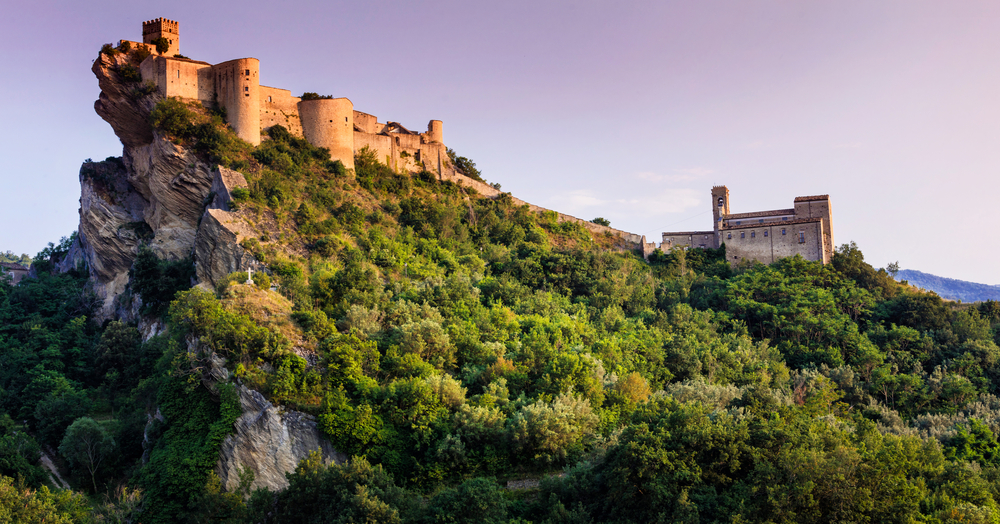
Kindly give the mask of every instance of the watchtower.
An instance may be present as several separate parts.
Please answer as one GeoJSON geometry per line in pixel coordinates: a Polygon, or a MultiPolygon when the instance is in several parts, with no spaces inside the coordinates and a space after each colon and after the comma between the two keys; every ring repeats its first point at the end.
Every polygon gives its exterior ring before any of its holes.
{"type": "Polygon", "coordinates": [[[154,41],[160,38],[165,38],[169,45],[168,50],[162,55],[171,57],[179,53],[179,23],[165,18],[157,18],[153,20],[143,22],[142,27],[143,39],[143,43],[147,44],[154,45],[154,41]]]}

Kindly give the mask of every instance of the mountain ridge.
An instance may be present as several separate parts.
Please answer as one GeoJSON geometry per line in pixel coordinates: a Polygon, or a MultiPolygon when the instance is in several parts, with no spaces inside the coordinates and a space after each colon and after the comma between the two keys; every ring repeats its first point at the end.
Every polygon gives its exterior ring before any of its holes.
{"type": "Polygon", "coordinates": [[[895,278],[899,281],[905,281],[912,285],[934,292],[945,299],[966,302],[978,302],[988,300],[1000,300],[1000,286],[972,282],[945,277],[910,269],[905,269],[898,272],[895,278]]]}

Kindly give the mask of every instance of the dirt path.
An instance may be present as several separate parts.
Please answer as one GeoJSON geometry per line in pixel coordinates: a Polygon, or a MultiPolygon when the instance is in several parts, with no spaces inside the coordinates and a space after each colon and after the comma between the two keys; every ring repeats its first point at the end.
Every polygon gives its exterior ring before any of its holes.
{"type": "Polygon", "coordinates": [[[60,476],[56,467],[46,452],[42,451],[40,461],[45,468],[49,470],[52,483],[57,487],[65,489],[71,489],[70,485],[60,476]]]}

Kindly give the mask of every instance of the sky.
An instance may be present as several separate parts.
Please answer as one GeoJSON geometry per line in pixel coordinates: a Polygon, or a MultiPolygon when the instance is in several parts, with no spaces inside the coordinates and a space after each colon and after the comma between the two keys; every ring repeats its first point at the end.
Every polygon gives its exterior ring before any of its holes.
{"type": "Polygon", "coordinates": [[[660,241],[661,232],[711,229],[710,187],[728,185],[733,213],[789,208],[796,196],[830,194],[835,243],[855,242],[875,268],[897,260],[902,268],[988,284],[1000,284],[1000,239],[994,229],[1000,225],[1000,5],[994,1],[765,0],[613,1],[472,0],[351,2],[214,1],[122,2],[38,0],[7,6],[0,20],[0,60],[5,70],[0,87],[0,251],[33,254],[77,229],[80,163],[122,154],[121,143],[92,107],[100,92],[90,67],[103,43],[141,39],[141,22],[161,16],[180,22],[180,53],[211,64],[242,57],[259,58],[262,85],[350,98],[355,109],[423,131],[431,118],[444,121],[444,143],[475,162],[485,178],[523,200],[589,220],[604,216],[615,227],[660,241]]]}

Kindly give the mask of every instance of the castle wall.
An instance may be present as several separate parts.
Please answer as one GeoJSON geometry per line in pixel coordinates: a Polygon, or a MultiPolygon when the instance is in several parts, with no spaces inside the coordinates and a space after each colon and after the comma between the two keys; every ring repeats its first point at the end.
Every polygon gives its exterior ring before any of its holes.
{"type": "Polygon", "coordinates": [[[808,197],[799,197],[795,199],[795,212],[796,218],[819,218],[823,223],[824,229],[823,246],[824,254],[823,259],[825,263],[829,262],[832,258],[834,250],[834,241],[832,229],[832,207],[828,197],[824,195],[822,196],[808,197]]]}
{"type": "Polygon", "coordinates": [[[149,80],[155,82],[161,93],[166,97],[177,97],[189,99],[196,99],[205,103],[211,102],[214,92],[214,85],[211,65],[207,63],[181,59],[176,59],[159,56],[152,56],[143,61],[140,68],[144,81],[149,80]]]}
{"type": "Polygon", "coordinates": [[[354,136],[354,140],[355,152],[359,151],[366,146],[375,151],[376,158],[390,167],[394,166],[393,158],[394,150],[392,143],[391,137],[384,135],[373,134],[355,131],[354,136]]]}
{"type": "Polygon", "coordinates": [[[743,260],[756,260],[766,264],[772,263],[782,258],[800,255],[806,260],[817,261],[824,259],[823,244],[824,229],[822,221],[805,219],[786,223],[767,224],[726,230],[722,233],[729,261],[734,265],[743,260]]]}
{"type": "Polygon", "coordinates": [[[283,89],[264,86],[260,86],[260,118],[262,129],[265,131],[273,125],[283,125],[293,136],[304,137],[298,108],[298,104],[302,99],[291,95],[291,91],[283,89]]]}
{"type": "Polygon", "coordinates": [[[261,128],[260,107],[259,60],[252,58],[244,58],[229,61],[213,66],[212,71],[215,77],[214,82],[219,104],[226,109],[228,121],[240,138],[254,145],[259,145],[261,128]]]}
{"type": "Polygon", "coordinates": [[[431,120],[428,125],[428,131],[426,135],[428,142],[444,143],[443,136],[443,123],[439,120],[431,120]]]}
{"type": "Polygon", "coordinates": [[[349,169],[354,169],[354,155],[355,145],[354,141],[353,104],[349,99],[344,98],[302,101],[298,103],[299,114],[301,119],[304,137],[315,146],[329,148],[331,155],[331,159],[339,160],[349,169]]]}

